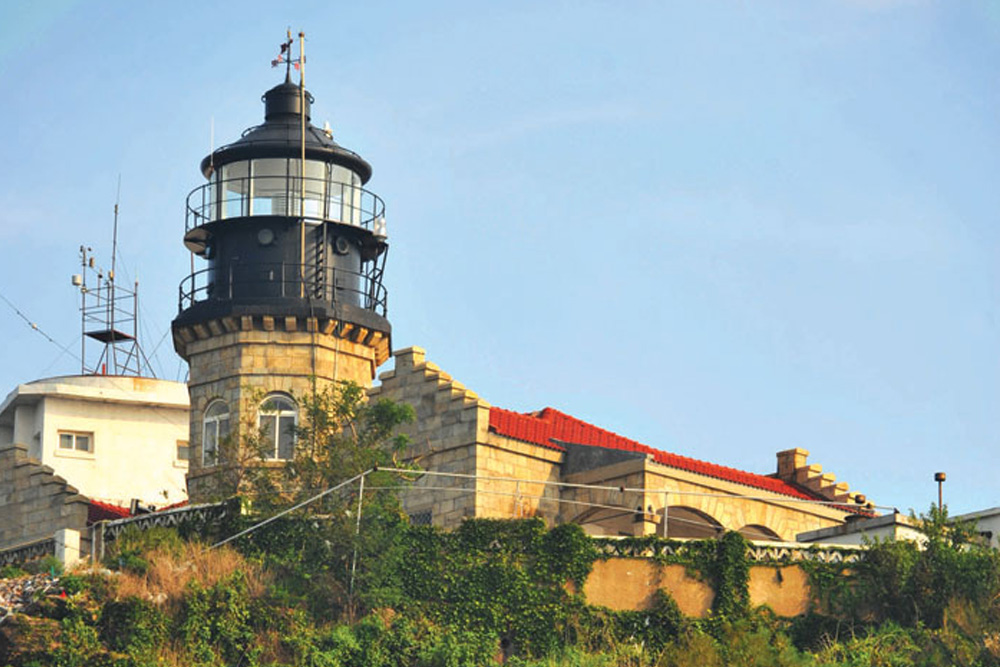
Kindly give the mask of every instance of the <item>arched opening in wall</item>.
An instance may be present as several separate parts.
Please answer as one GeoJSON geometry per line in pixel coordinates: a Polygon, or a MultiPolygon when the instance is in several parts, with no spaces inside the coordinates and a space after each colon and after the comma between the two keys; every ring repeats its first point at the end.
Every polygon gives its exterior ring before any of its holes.
{"type": "Polygon", "coordinates": [[[756,524],[748,524],[737,531],[748,540],[767,541],[782,541],[780,536],[774,531],[762,525],[756,524]]]}
{"type": "Polygon", "coordinates": [[[719,537],[725,530],[721,524],[709,515],[697,509],[688,507],[670,505],[667,510],[667,527],[668,537],[675,538],[684,538],[707,539],[719,537]]]}

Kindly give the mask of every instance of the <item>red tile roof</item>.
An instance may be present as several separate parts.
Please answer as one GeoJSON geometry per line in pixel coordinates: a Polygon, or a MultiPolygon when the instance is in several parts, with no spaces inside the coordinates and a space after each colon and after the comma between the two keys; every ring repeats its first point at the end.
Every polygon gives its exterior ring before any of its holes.
{"type": "Polygon", "coordinates": [[[161,507],[156,510],[157,512],[161,512],[180,508],[188,506],[189,500],[186,499],[166,506],[161,507]]]}
{"type": "Polygon", "coordinates": [[[490,430],[504,436],[558,450],[565,451],[560,442],[642,453],[651,456],[658,463],[675,468],[795,498],[810,500],[828,500],[803,488],[773,477],[748,472],[655,449],[583,421],[552,408],[546,408],[539,412],[523,414],[491,406],[490,415],[490,430]]]}
{"type": "Polygon", "coordinates": [[[91,499],[89,500],[88,515],[87,521],[88,525],[102,521],[115,520],[131,516],[129,508],[121,507],[114,505],[91,499]]]}

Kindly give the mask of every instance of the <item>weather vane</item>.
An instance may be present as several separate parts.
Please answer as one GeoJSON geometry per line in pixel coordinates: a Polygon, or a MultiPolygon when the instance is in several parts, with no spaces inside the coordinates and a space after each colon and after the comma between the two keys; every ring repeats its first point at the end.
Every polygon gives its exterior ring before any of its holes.
{"type": "Polygon", "coordinates": [[[290,79],[290,73],[292,66],[297,71],[301,73],[305,60],[303,45],[304,37],[304,32],[299,32],[300,46],[300,51],[299,58],[296,59],[292,57],[292,49],[293,39],[290,27],[287,32],[287,40],[280,45],[279,55],[271,61],[272,68],[278,66],[283,63],[286,65],[286,77],[290,79]]]}

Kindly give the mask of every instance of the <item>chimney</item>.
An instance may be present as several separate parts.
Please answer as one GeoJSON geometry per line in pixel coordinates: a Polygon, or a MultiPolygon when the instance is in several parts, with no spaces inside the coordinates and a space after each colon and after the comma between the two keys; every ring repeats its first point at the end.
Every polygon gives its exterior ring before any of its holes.
{"type": "Polygon", "coordinates": [[[805,466],[809,452],[802,448],[795,448],[777,452],[777,478],[791,482],[796,481],[796,470],[805,466]]]}

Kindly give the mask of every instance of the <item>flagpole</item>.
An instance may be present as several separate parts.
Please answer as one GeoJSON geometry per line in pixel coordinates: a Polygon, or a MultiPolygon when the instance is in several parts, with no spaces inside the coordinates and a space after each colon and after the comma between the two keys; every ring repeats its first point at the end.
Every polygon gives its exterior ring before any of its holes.
{"type": "Polygon", "coordinates": [[[305,126],[306,122],[305,109],[304,70],[305,66],[304,45],[304,32],[300,30],[299,35],[300,56],[299,61],[300,82],[299,86],[300,100],[300,137],[301,145],[300,168],[300,298],[304,298],[305,294],[306,257],[305,252],[306,235],[305,208],[306,187],[305,182],[305,161],[306,157],[305,142],[305,126]]]}

